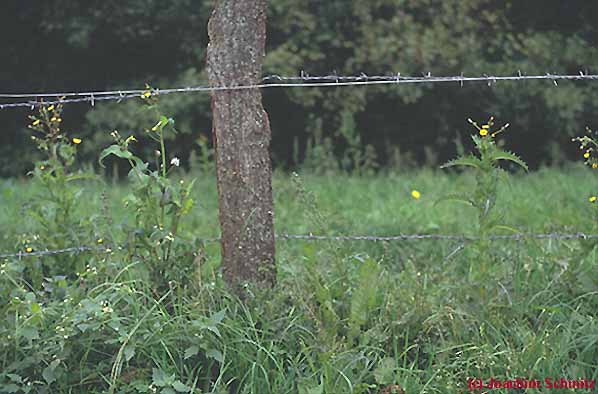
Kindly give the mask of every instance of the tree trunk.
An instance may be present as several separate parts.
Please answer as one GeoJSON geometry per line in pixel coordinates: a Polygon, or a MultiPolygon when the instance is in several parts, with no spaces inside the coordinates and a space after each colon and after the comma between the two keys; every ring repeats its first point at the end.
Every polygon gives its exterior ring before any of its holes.
{"type": "MultiPolygon", "coordinates": [[[[216,153],[217,176],[221,230],[222,266],[225,280],[236,291],[241,291],[246,284],[253,283],[269,286],[274,284],[276,276],[275,261],[275,239],[273,227],[273,204],[271,180],[270,140],[271,134],[268,117],[262,105],[261,89],[212,91],[213,137],[216,153]]],[[[265,54],[266,22],[266,0],[216,0],[214,10],[208,24],[209,43],[207,54],[207,68],[211,86],[227,86],[250,85],[260,83],[262,74],[262,61],[265,54]]]]}

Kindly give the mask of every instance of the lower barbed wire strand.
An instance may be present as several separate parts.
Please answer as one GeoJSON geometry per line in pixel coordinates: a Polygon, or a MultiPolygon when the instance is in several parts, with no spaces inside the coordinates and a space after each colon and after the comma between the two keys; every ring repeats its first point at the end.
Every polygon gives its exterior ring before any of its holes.
{"type": "MultiPolygon", "coordinates": [[[[325,235],[303,234],[287,234],[285,233],[276,235],[276,240],[291,241],[327,241],[350,242],[366,241],[371,242],[422,241],[441,241],[443,240],[469,242],[486,240],[489,241],[521,241],[534,239],[539,240],[551,239],[570,240],[578,239],[585,240],[598,239],[598,234],[586,234],[582,232],[575,233],[542,233],[499,235],[491,235],[486,237],[448,234],[412,234],[389,236],[363,235],[325,235]]],[[[44,250],[28,252],[4,253],[0,254],[0,259],[49,256],[63,254],[75,254],[94,251],[110,253],[114,250],[108,247],[79,246],[53,250],[44,250]]],[[[221,238],[215,237],[210,238],[198,238],[195,242],[202,243],[216,243],[221,241],[221,238]]]]}

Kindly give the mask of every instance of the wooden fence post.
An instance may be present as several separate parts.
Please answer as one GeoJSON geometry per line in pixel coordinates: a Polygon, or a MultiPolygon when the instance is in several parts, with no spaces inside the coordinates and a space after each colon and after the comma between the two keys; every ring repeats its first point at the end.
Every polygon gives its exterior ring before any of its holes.
{"type": "MultiPolygon", "coordinates": [[[[262,105],[262,96],[260,89],[212,91],[213,139],[215,145],[221,231],[222,266],[225,280],[237,292],[250,282],[268,286],[273,285],[276,277],[275,258],[275,238],[273,226],[273,201],[272,197],[270,147],[271,133],[268,116],[262,105]]],[[[216,0],[215,7],[208,24],[209,43],[207,53],[207,69],[211,86],[226,86],[253,85],[261,82],[263,58],[265,54],[267,0],[216,0]]]]}

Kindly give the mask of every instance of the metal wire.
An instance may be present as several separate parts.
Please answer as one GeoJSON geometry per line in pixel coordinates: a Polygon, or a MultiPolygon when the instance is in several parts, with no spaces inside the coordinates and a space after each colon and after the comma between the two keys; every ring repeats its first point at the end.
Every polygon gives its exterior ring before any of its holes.
{"type": "Polygon", "coordinates": [[[334,74],[319,76],[312,76],[302,72],[300,76],[291,76],[269,75],[265,77],[257,84],[212,86],[206,85],[202,86],[162,89],[143,89],[76,92],[24,93],[0,93],[0,99],[21,98],[30,100],[0,104],[0,109],[23,107],[35,108],[43,105],[88,102],[93,106],[96,101],[115,101],[119,102],[134,98],[140,98],[142,94],[149,92],[151,96],[165,95],[179,93],[228,91],[274,88],[313,88],[353,86],[429,83],[458,83],[462,85],[466,82],[485,82],[490,86],[502,81],[549,80],[558,86],[557,80],[598,80],[598,75],[582,73],[569,75],[550,74],[538,75],[524,75],[519,71],[517,75],[505,76],[494,76],[488,75],[468,77],[463,75],[457,76],[433,76],[429,73],[419,77],[409,76],[403,76],[399,73],[391,75],[378,75],[370,76],[364,73],[358,75],[342,76],[334,74]],[[50,97],[51,100],[42,100],[50,97]]]}
{"type": "Polygon", "coordinates": [[[4,253],[0,254],[0,258],[12,258],[35,257],[55,255],[62,254],[76,254],[94,250],[110,250],[105,248],[82,246],[77,247],[71,247],[62,249],[50,250],[46,250],[27,252],[8,253],[4,253]]]}
{"type": "Polygon", "coordinates": [[[334,241],[372,241],[376,242],[399,241],[449,240],[466,241],[479,241],[483,240],[494,241],[505,240],[516,241],[520,241],[528,239],[587,239],[598,239],[598,234],[587,234],[579,232],[577,233],[557,233],[535,234],[492,235],[487,237],[445,234],[414,234],[391,236],[355,235],[344,236],[342,235],[333,236],[319,235],[296,235],[282,234],[277,237],[288,240],[325,241],[327,240],[334,241]]]}
{"type": "MultiPolygon", "coordinates": [[[[364,241],[371,242],[425,241],[438,241],[445,240],[466,242],[483,241],[481,240],[494,241],[521,241],[533,239],[542,240],[552,239],[563,240],[567,240],[580,239],[585,240],[598,239],[598,234],[586,234],[582,232],[575,233],[542,233],[502,235],[493,235],[485,237],[448,234],[412,234],[389,236],[363,235],[323,235],[305,234],[301,235],[285,234],[280,234],[276,236],[277,240],[291,241],[295,240],[300,241],[321,241],[354,242],[364,241]]],[[[105,252],[109,253],[113,250],[108,247],[98,247],[81,246],[61,249],[37,251],[30,252],[4,253],[0,254],[0,259],[12,258],[37,257],[64,254],[76,254],[93,251],[105,252]]],[[[221,240],[217,237],[211,238],[201,238],[196,241],[203,243],[215,243],[221,240]]]]}

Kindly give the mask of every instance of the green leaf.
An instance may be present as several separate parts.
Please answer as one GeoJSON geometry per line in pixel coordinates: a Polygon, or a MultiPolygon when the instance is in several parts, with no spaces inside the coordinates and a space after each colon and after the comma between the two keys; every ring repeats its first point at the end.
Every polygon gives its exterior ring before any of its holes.
{"type": "Polygon", "coordinates": [[[504,230],[510,232],[514,234],[519,234],[522,233],[518,230],[514,228],[504,225],[496,225],[491,229],[504,230]]]}
{"type": "Polygon", "coordinates": [[[0,386],[0,392],[9,394],[16,393],[19,391],[19,386],[18,386],[14,384],[8,384],[0,386]]]}
{"type": "Polygon", "coordinates": [[[223,363],[224,359],[224,357],[221,352],[215,349],[210,349],[206,351],[206,356],[211,358],[219,362],[219,363],[223,363]]]}
{"type": "Polygon", "coordinates": [[[166,372],[161,369],[155,368],[153,368],[152,373],[152,383],[158,387],[163,387],[172,385],[172,384],[175,380],[175,376],[174,374],[170,375],[167,375],[166,372]]]}
{"type": "Polygon", "coordinates": [[[69,182],[77,180],[94,180],[99,178],[95,174],[85,173],[77,173],[79,174],[74,174],[66,176],[65,179],[68,183],[69,182]]]}
{"type": "Polygon", "coordinates": [[[104,168],[103,161],[106,157],[110,155],[114,155],[121,158],[127,159],[131,159],[133,158],[133,154],[127,150],[123,149],[120,145],[115,144],[108,147],[103,150],[100,155],[99,160],[99,164],[104,168]]]}
{"type": "Polygon", "coordinates": [[[55,370],[60,363],[60,359],[57,359],[53,361],[42,371],[42,376],[47,383],[49,385],[55,381],[56,381],[55,372],[55,370]]]}
{"type": "Polygon", "coordinates": [[[184,353],[184,358],[185,360],[190,358],[198,354],[199,350],[199,347],[194,345],[186,349],[184,353]]]}
{"type": "Polygon", "coordinates": [[[222,322],[225,316],[226,312],[226,310],[224,309],[220,311],[215,313],[210,317],[210,321],[214,324],[218,324],[222,322]]]}
{"type": "Polygon", "coordinates": [[[307,389],[306,394],[324,394],[324,384],[322,381],[318,386],[312,387],[307,389]]]}
{"type": "Polygon", "coordinates": [[[394,383],[395,378],[396,366],[395,360],[389,357],[386,357],[380,361],[378,365],[375,369],[373,373],[377,384],[382,385],[388,385],[394,383]]]}
{"type": "Polygon", "coordinates": [[[194,205],[194,201],[192,198],[188,198],[184,200],[183,206],[181,210],[181,215],[185,215],[189,213],[192,209],[194,205]]]}
{"type": "Polygon", "coordinates": [[[446,168],[456,166],[468,166],[473,167],[477,169],[481,168],[482,163],[480,159],[472,155],[464,156],[450,161],[442,165],[440,168],[446,168]]]}
{"type": "Polygon", "coordinates": [[[20,383],[19,384],[24,382],[21,376],[16,374],[9,374],[11,373],[5,375],[13,382],[18,383],[20,383]]]}
{"type": "Polygon", "coordinates": [[[126,345],[124,349],[124,353],[125,359],[127,362],[130,361],[135,354],[135,347],[132,345],[126,345]]]}
{"type": "Polygon", "coordinates": [[[21,335],[24,337],[29,340],[39,339],[39,334],[37,329],[33,327],[26,327],[21,330],[21,335]]]}
{"type": "Polygon", "coordinates": [[[444,196],[435,202],[435,205],[441,202],[448,201],[452,201],[459,202],[465,204],[469,206],[475,207],[475,205],[473,201],[465,196],[460,194],[449,194],[445,196],[444,196]]]}
{"type": "Polygon", "coordinates": [[[192,388],[184,384],[179,380],[176,380],[172,385],[172,386],[177,392],[181,392],[183,393],[192,391],[192,388]]]}
{"type": "Polygon", "coordinates": [[[372,312],[377,306],[378,288],[371,285],[378,282],[381,270],[379,264],[373,259],[368,257],[361,265],[358,270],[358,283],[352,294],[350,310],[350,318],[349,322],[350,330],[353,335],[357,335],[360,327],[366,324],[372,312]]]}
{"type": "Polygon", "coordinates": [[[134,167],[132,167],[128,174],[128,177],[131,182],[140,184],[141,185],[146,185],[150,178],[146,173],[148,167],[148,163],[140,163],[142,164],[137,163],[134,167]]]}
{"type": "Polygon", "coordinates": [[[526,170],[527,171],[528,171],[528,167],[527,165],[523,160],[513,153],[506,151],[501,150],[497,150],[492,156],[492,161],[505,160],[510,161],[520,166],[526,170]]]}

